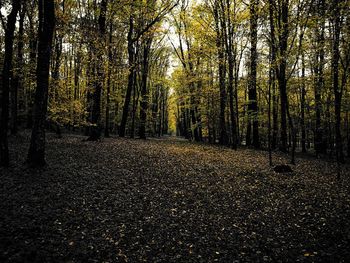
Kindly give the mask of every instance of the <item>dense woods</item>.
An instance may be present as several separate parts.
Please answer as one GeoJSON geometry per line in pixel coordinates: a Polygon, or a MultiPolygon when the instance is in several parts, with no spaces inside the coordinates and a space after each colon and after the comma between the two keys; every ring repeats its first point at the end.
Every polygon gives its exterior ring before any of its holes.
{"type": "Polygon", "coordinates": [[[0,0],[0,262],[341,262],[350,262],[350,0],[0,0]]]}
{"type": "MultiPolygon", "coordinates": [[[[176,86],[174,93],[185,101],[179,104],[178,130],[182,135],[196,139],[196,130],[198,127],[206,140],[216,142],[234,147],[238,144],[252,145],[256,148],[271,148],[293,153],[297,149],[304,152],[308,151],[337,157],[340,162],[344,161],[345,142],[349,140],[348,110],[349,100],[349,1],[343,1],[252,1],[248,3],[240,1],[203,1],[202,2],[182,8],[184,28],[193,33],[179,33],[179,41],[185,43],[187,52],[193,55],[186,62],[195,65],[191,78],[183,77],[189,74],[184,70],[176,69],[172,76],[176,86]],[[190,122],[188,108],[197,110],[201,120],[190,122]],[[186,85],[194,86],[193,90],[177,88],[186,85]]],[[[181,32],[181,27],[176,30],[181,32]]]]}
{"type": "Polygon", "coordinates": [[[28,163],[35,166],[44,164],[45,140],[45,128],[60,134],[62,130],[84,133],[92,142],[113,135],[144,138],[175,133],[190,140],[217,143],[235,148],[241,145],[290,153],[294,163],[294,152],[299,151],[336,158],[341,164],[350,153],[350,127],[349,123],[350,101],[349,77],[350,65],[350,3],[346,0],[253,0],[249,1],[229,0],[190,1],[186,0],[146,1],[83,0],[23,1],[1,1],[2,24],[1,31],[1,165],[9,166],[8,135],[28,128],[32,129],[32,141],[28,156],[28,163]]]}

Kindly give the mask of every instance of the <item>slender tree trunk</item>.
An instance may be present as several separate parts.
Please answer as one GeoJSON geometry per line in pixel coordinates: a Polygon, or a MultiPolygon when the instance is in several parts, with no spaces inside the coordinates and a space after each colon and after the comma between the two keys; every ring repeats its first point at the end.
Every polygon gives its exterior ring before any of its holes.
{"type": "Polygon", "coordinates": [[[61,35],[58,34],[60,33],[56,31],[56,33],[54,37],[55,42],[54,47],[53,62],[52,71],[53,89],[53,97],[57,99],[58,93],[58,84],[60,76],[61,59],[63,46],[63,39],[61,35]]]}
{"type": "Polygon", "coordinates": [[[191,92],[190,99],[190,110],[191,120],[191,124],[192,130],[191,128],[192,133],[192,137],[196,142],[200,141],[199,136],[198,124],[197,119],[195,107],[196,107],[196,99],[194,94],[193,94],[195,91],[194,83],[191,83],[191,89],[190,87],[191,92]]]}
{"type": "Polygon", "coordinates": [[[234,30],[231,21],[231,12],[230,1],[228,0],[226,1],[227,5],[227,16],[228,24],[227,45],[228,67],[228,81],[229,101],[230,115],[231,127],[232,147],[233,149],[237,149],[237,131],[236,116],[234,105],[234,67],[233,44],[233,38],[232,40],[234,30]]]}
{"type": "Polygon", "coordinates": [[[168,130],[167,117],[167,96],[168,96],[166,88],[164,88],[163,93],[163,98],[162,102],[163,106],[162,111],[162,124],[163,122],[162,129],[162,135],[166,134],[168,130]]]}
{"type": "Polygon", "coordinates": [[[215,2],[214,11],[214,15],[216,27],[216,45],[218,54],[219,66],[218,71],[219,69],[219,78],[220,100],[220,105],[219,126],[220,132],[219,143],[222,145],[228,145],[228,138],[226,128],[226,124],[225,115],[227,95],[226,88],[226,65],[224,49],[225,49],[224,36],[223,31],[224,31],[223,27],[224,27],[222,19],[219,15],[219,6],[218,2],[215,2]]]}
{"type": "Polygon", "coordinates": [[[277,71],[276,54],[276,42],[275,37],[274,12],[274,8],[275,4],[274,0],[269,0],[269,14],[270,32],[270,36],[271,58],[271,69],[272,67],[271,78],[272,100],[272,123],[273,121],[272,128],[272,134],[271,149],[275,149],[277,145],[278,129],[278,108],[277,110],[278,105],[276,93],[276,75],[277,71]]]}
{"type": "Polygon", "coordinates": [[[248,118],[251,123],[252,121],[253,131],[253,144],[254,148],[260,148],[259,136],[259,132],[258,113],[257,92],[256,88],[257,76],[257,29],[258,16],[257,13],[258,1],[254,0],[250,2],[250,38],[251,42],[250,57],[250,76],[248,98],[249,101],[248,106],[248,118]]]}
{"type": "MultiPolygon", "coordinates": [[[[93,95],[92,116],[91,121],[92,125],[89,136],[88,140],[93,141],[100,139],[101,135],[101,96],[104,80],[103,64],[104,62],[103,56],[104,52],[102,47],[98,47],[96,52],[97,52],[97,79],[94,90],[93,95]]],[[[98,21],[99,27],[99,41],[105,44],[106,22],[107,4],[107,0],[102,0],[100,4],[100,13],[98,21]]]]}
{"type": "Polygon", "coordinates": [[[236,133],[237,145],[239,145],[241,144],[240,135],[240,125],[239,112],[238,95],[238,89],[239,71],[239,67],[236,68],[238,69],[235,69],[234,89],[235,108],[236,116],[236,133]]]}
{"type": "MultiPolygon", "coordinates": [[[[91,124],[92,120],[92,103],[93,105],[92,98],[92,90],[94,85],[95,79],[95,70],[96,66],[95,65],[96,63],[92,53],[92,49],[91,46],[88,50],[88,58],[90,62],[91,63],[87,65],[86,71],[87,79],[87,84],[86,107],[87,111],[86,122],[91,124]]],[[[85,131],[85,135],[89,137],[90,132],[90,128],[91,127],[87,126],[85,131]]]]}
{"type": "Polygon", "coordinates": [[[342,87],[339,86],[339,68],[340,52],[339,48],[340,40],[341,22],[340,15],[340,5],[339,0],[332,0],[332,9],[333,9],[332,13],[333,30],[334,30],[333,34],[332,53],[332,76],[334,95],[335,117],[335,124],[336,146],[336,154],[338,162],[344,162],[344,158],[342,141],[341,128],[341,109],[342,91],[342,87]]]}
{"type": "MultiPolygon", "coordinates": [[[[189,84],[190,98],[190,114],[191,128],[192,140],[193,138],[196,142],[200,141],[199,136],[199,132],[196,111],[197,103],[195,81],[191,80],[189,84]]],[[[188,52],[188,69],[189,79],[195,79],[196,75],[194,71],[194,65],[193,67],[191,52],[188,52]]],[[[191,45],[190,44],[188,40],[186,41],[189,47],[191,45]]]]}
{"type": "Polygon", "coordinates": [[[288,27],[288,8],[289,0],[282,0],[281,7],[281,22],[279,48],[279,53],[280,59],[279,57],[278,79],[280,95],[280,116],[281,116],[280,120],[281,124],[280,139],[280,150],[286,153],[287,149],[287,107],[288,103],[287,90],[287,81],[286,77],[287,59],[287,53],[286,55],[287,50],[289,30],[288,27]]]}
{"type": "Polygon", "coordinates": [[[270,46],[270,62],[269,77],[268,96],[268,142],[269,160],[269,165],[271,166],[273,165],[272,158],[271,138],[271,89],[273,81],[273,72],[272,55],[271,57],[272,52],[272,48],[270,46]]]}
{"type": "Polygon", "coordinates": [[[81,68],[81,56],[80,49],[81,51],[81,46],[80,46],[77,51],[74,59],[74,100],[76,100],[80,99],[80,85],[79,80],[81,68]]]}
{"type": "Polygon", "coordinates": [[[139,72],[134,71],[134,80],[133,95],[132,108],[132,113],[131,117],[132,117],[131,121],[130,134],[130,138],[134,138],[135,136],[135,123],[137,107],[138,105],[139,89],[138,89],[136,84],[139,78],[139,74],[136,74],[139,72]]]}
{"type": "MultiPolygon", "coordinates": [[[[225,112],[226,108],[226,102],[227,96],[225,82],[225,66],[221,61],[219,67],[220,88],[220,138],[219,143],[223,145],[227,145],[228,143],[228,138],[226,128],[225,112]]],[[[223,54],[218,55],[223,59],[223,54]]]]}
{"type": "MultiPolygon", "coordinates": [[[[52,60],[53,60],[51,64],[52,64],[51,68],[52,82],[51,88],[53,89],[51,92],[51,96],[48,97],[48,100],[53,99],[51,100],[55,101],[59,103],[58,98],[59,94],[58,92],[60,75],[61,59],[63,47],[63,37],[56,31],[54,34],[54,52],[52,60]]],[[[56,133],[59,138],[62,136],[61,133],[60,125],[58,121],[53,122],[55,123],[50,123],[50,125],[52,124],[56,126],[56,133]]]]}
{"type": "MultiPolygon", "coordinates": [[[[318,155],[323,152],[322,151],[322,145],[323,131],[321,123],[321,115],[322,107],[321,94],[321,90],[322,86],[318,86],[320,85],[320,81],[323,77],[319,71],[319,67],[317,65],[315,66],[316,70],[314,70],[316,76],[315,77],[314,93],[315,101],[315,127],[314,146],[316,155],[318,155]]],[[[320,63],[319,60],[318,63],[320,63]]]]}
{"type": "MultiPolygon", "coordinates": [[[[153,129],[152,134],[154,137],[157,133],[157,124],[158,120],[157,116],[158,110],[158,102],[159,96],[160,84],[156,84],[155,89],[153,93],[152,100],[152,111],[153,129]]],[[[178,121],[179,129],[178,131],[180,136],[184,136],[185,132],[184,131],[184,119],[183,108],[183,104],[182,102],[178,102],[177,104],[178,116],[178,121]]]]}
{"type": "Polygon", "coordinates": [[[323,143],[323,130],[321,118],[322,114],[322,105],[321,94],[324,88],[324,74],[323,70],[324,66],[324,49],[325,35],[324,37],[325,25],[324,17],[325,9],[325,5],[324,0],[319,0],[317,4],[317,11],[319,16],[319,20],[316,26],[316,32],[317,40],[316,46],[317,46],[316,50],[315,73],[315,85],[314,89],[315,97],[315,118],[316,116],[315,125],[315,143],[314,141],[316,155],[323,154],[325,150],[325,146],[323,143]]]}
{"type": "Polygon", "coordinates": [[[37,43],[38,45],[37,35],[35,29],[35,25],[33,17],[29,14],[28,16],[29,24],[29,32],[28,34],[30,39],[29,42],[29,75],[28,73],[29,84],[27,88],[26,86],[26,104],[27,120],[26,127],[28,128],[32,128],[33,124],[33,118],[34,96],[34,86],[36,85],[31,83],[35,83],[36,79],[36,75],[37,53],[37,43]]]}
{"type": "Polygon", "coordinates": [[[128,51],[128,62],[129,66],[128,81],[127,89],[124,102],[122,114],[122,117],[119,129],[119,136],[124,138],[125,134],[126,126],[129,110],[129,105],[131,100],[131,96],[134,84],[134,80],[135,62],[134,63],[135,55],[133,38],[134,30],[134,17],[131,15],[129,19],[129,29],[127,39],[128,45],[127,43],[128,51]]]}
{"type": "Polygon", "coordinates": [[[22,75],[23,61],[24,35],[24,26],[25,10],[25,6],[23,3],[22,9],[20,13],[17,48],[17,56],[15,64],[17,69],[14,71],[11,86],[11,102],[12,112],[11,116],[12,120],[11,130],[11,134],[16,135],[18,131],[18,97],[20,92],[21,94],[23,89],[22,85],[23,77],[22,75]]]}
{"type": "Polygon", "coordinates": [[[302,77],[301,92],[301,116],[300,120],[301,130],[301,144],[302,152],[305,153],[307,152],[306,147],[306,137],[305,118],[305,98],[306,94],[305,83],[305,61],[304,54],[302,54],[302,74],[301,79],[302,77]]]}
{"type": "Polygon", "coordinates": [[[0,166],[8,167],[10,162],[8,144],[8,138],[9,116],[9,99],[10,85],[10,81],[12,74],[12,65],[13,49],[14,33],[16,25],[16,20],[17,14],[20,8],[20,1],[14,0],[12,2],[12,10],[8,16],[5,31],[5,47],[4,62],[2,74],[2,103],[0,129],[0,166]]]}
{"type": "Polygon", "coordinates": [[[108,53],[108,76],[107,83],[106,100],[106,104],[105,121],[105,125],[104,136],[108,138],[110,135],[110,106],[111,80],[111,75],[112,69],[111,71],[112,63],[112,58],[113,60],[112,51],[112,40],[113,26],[112,19],[109,26],[109,34],[108,53]]]}
{"type": "Polygon", "coordinates": [[[55,27],[55,7],[54,0],[39,0],[39,20],[38,41],[39,39],[38,48],[37,73],[37,87],[35,96],[34,113],[34,123],[31,138],[30,146],[27,159],[27,163],[31,166],[41,166],[45,165],[45,124],[47,109],[48,92],[49,82],[49,73],[52,44],[52,40],[55,27]]]}
{"type": "MultiPolygon", "coordinates": [[[[201,111],[199,108],[200,103],[200,99],[197,95],[196,99],[195,112],[195,113],[197,120],[198,139],[198,141],[203,141],[202,122],[202,116],[201,111]]],[[[202,90],[202,80],[199,80],[197,84],[197,90],[198,94],[201,94],[202,90]]],[[[167,133],[168,131],[168,107],[166,104],[167,113],[166,117],[167,129],[167,133]]],[[[166,96],[165,98],[167,104],[168,102],[168,91],[166,91],[166,96]]]]}

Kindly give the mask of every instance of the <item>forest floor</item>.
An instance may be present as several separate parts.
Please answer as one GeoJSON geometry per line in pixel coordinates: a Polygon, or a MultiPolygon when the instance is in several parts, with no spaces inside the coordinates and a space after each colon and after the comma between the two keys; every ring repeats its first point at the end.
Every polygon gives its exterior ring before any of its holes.
{"type": "MultiPolygon", "coordinates": [[[[268,165],[267,152],[244,149],[236,150],[203,144],[196,144],[173,138],[141,140],[111,138],[96,142],[86,142],[82,136],[66,135],[62,140],[49,133],[47,147],[47,166],[39,170],[26,168],[23,164],[29,144],[28,134],[22,134],[10,140],[13,165],[8,169],[0,168],[0,262],[261,262],[265,261],[282,262],[350,262],[350,165],[344,166],[339,181],[336,175],[336,167],[333,163],[313,158],[298,158],[293,173],[277,174],[268,165]]],[[[287,163],[286,156],[274,152],[274,163],[287,163]]]]}

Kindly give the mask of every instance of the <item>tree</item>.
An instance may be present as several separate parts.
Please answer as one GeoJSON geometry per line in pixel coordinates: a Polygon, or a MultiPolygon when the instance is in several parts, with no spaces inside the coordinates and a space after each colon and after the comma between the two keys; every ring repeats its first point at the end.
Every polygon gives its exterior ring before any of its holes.
{"type": "Polygon", "coordinates": [[[257,55],[258,57],[257,48],[257,33],[258,13],[257,15],[258,1],[256,0],[252,0],[250,4],[250,39],[251,43],[250,52],[250,76],[249,80],[248,105],[248,118],[247,137],[246,142],[249,146],[251,139],[250,133],[251,127],[251,121],[253,126],[253,146],[258,149],[260,145],[259,138],[259,132],[258,113],[257,90],[256,92],[257,80],[257,55]]]}
{"type": "Polygon", "coordinates": [[[91,125],[92,125],[88,139],[90,141],[95,141],[101,138],[101,130],[102,130],[100,121],[101,115],[101,93],[103,88],[104,78],[103,61],[104,63],[104,50],[106,27],[107,0],[102,0],[100,4],[100,14],[98,20],[98,39],[99,43],[102,43],[102,47],[98,47],[94,49],[96,53],[95,55],[97,58],[97,78],[94,89],[92,97],[92,104],[91,125]]]}
{"type": "Polygon", "coordinates": [[[47,109],[48,92],[49,82],[49,75],[50,61],[52,49],[52,42],[55,26],[55,5],[54,0],[39,0],[39,17],[38,40],[38,53],[36,77],[37,86],[36,88],[34,108],[34,123],[32,131],[30,146],[27,159],[28,166],[36,167],[45,165],[45,125],[47,109]]]}
{"type": "Polygon", "coordinates": [[[10,82],[12,75],[12,63],[13,51],[14,33],[16,25],[16,18],[21,6],[21,2],[17,0],[12,0],[12,9],[7,18],[7,22],[5,26],[5,48],[4,61],[2,73],[2,100],[0,131],[0,165],[5,167],[9,166],[10,158],[9,159],[8,138],[9,116],[9,102],[10,82]]]}
{"type": "MultiPolygon", "coordinates": [[[[135,17],[137,13],[135,9],[138,7],[142,8],[142,4],[138,5],[137,1],[133,0],[130,5],[130,12],[129,16],[127,40],[128,60],[129,69],[128,76],[128,81],[127,88],[124,101],[122,116],[118,133],[120,137],[124,137],[125,135],[126,126],[129,113],[129,107],[131,100],[131,96],[134,88],[135,82],[135,64],[136,60],[135,47],[136,42],[138,42],[140,38],[152,29],[154,25],[161,21],[167,13],[168,13],[178,4],[177,2],[173,3],[172,1],[166,1],[156,10],[154,9],[150,11],[155,12],[153,19],[152,19],[138,28],[135,28],[135,17]]],[[[149,4],[146,0],[145,4],[148,5],[149,4]]]]}
{"type": "Polygon", "coordinates": [[[335,122],[336,144],[336,157],[338,162],[344,162],[343,146],[342,142],[341,127],[341,106],[343,90],[343,86],[339,86],[339,75],[340,45],[340,37],[342,22],[341,11],[341,0],[333,0],[331,5],[331,9],[332,37],[332,83],[334,94],[334,100],[335,122]]]}
{"type": "Polygon", "coordinates": [[[288,22],[289,12],[289,0],[280,0],[279,5],[279,11],[278,15],[279,19],[278,24],[280,25],[278,37],[278,57],[277,76],[280,95],[280,142],[281,140],[280,149],[281,151],[286,152],[287,150],[287,107],[288,103],[287,88],[287,79],[286,75],[287,63],[287,54],[289,31],[289,26],[288,22]]]}
{"type": "MultiPolygon", "coordinates": [[[[227,15],[227,25],[228,29],[224,31],[228,34],[225,34],[226,42],[226,49],[228,60],[228,82],[229,100],[230,116],[231,126],[232,148],[237,150],[237,144],[238,140],[237,133],[237,124],[238,122],[236,117],[238,114],[238,112],[234,106],[235,103],[237,104],[237,99],[234,103],[235,92],[233,92],[237,90],[237,87],[234,82],[235,82],[235,62],[234,45],[233,41],[234,27],[232,20],[231,4],[230,1],[226,1],[225,4],[227,15]]],[[[236,3],[234,1],[234,9],[236,3]]],[[[236,83],[237,81],[237,75],[236,77],[236,83]]],[[[232,11],[235,13],[235,10],[232,11]]]]}
{"type": "MultiPolygon", "coordinates": [[[[140,118],[139,135],[141,139],[146,139],[146,127],[149,96],[148,78],[149,72],[149,62],[152,43],[154,35],[153,32],[149,32],[149,33],[145,35],[142,41],[143,51],[142,57],[141,72],[141,93],[140,114],[140,118]]],[[[149,2],[145,9],[145,13],[143,19],[146,23],[150,23],[147,21],[153,19],[147,19],[147,14],[152,14],[151,10],[154,10],[157,1],[149,1],[149,2]]]]}
{"type": "Polygon", "coordinates": [[[220,111],[219,126],[220,132],[219,143],[223,145],[227,145],[229,141],[228,142],[228,137],[226,127],[226,120],[225,115],[227,98],[226,81],[226,68],[225,45],[225,37],[226,23],[225,14],[221,7],[222,0],[215,0],[212,6],[215,23],[216,38],[216,42],[218,61],[219,84],[220,96],[220,111]]]}
{"type": "Polygon", "coordinates": [[[113,27],[112,18],[109,25],[109,32],[108,51],[108,71],[107,76],[108,74],[107,82],[106,101],[105,123],[105,127],[104,136],[109,138],[110,134],[110,107],[111,87],[111,82],[113,55],[112,49],[113,31],[113,27]]]}
{"type": "MultiPolygon", "coordinates": [[[[22,72],[24,65],[23,51],[24,47],[24,21],[26,9],[26,4],[27,3],[23,2],[19,17],[19,24],[17,44],[17,53],[15,61],[15,68],[12,79],[11,84],[11,97],[12,117],[11,134],[16,135],[18,130],[18,121],[19,95],[23,96],[23,72],[22,72]]],[[[23,104],[22,97],[20,103],[23,104]]]]}
{"type": "Polygon", "coordinates": [[[315,6],[317,14],[317,21],[315,29],[316,43],[316,49],[314,68],[315,79],[314,84],[315,108],[315,149],[316,155],[321,153],[325,153],[325,146],[323,142],[323,128],[321,124],[322,104],[321,95],[324,88],[324,66],[325,62],[324,59],[325,53],[324,49],[325,41],[325,4],[324,0],[318,0],[315,6]]]}
{"type": "Polygon", "coordinates": [[[141,139],[146,139],[146,123],[147,119],[148,103],[148,82],[149,60],[149,55],[152,42],[152,37],[148,37],[144,43],[143,52],[141,75],[141,97],[140,118],[140,122],[139,135],[141,139]]]}

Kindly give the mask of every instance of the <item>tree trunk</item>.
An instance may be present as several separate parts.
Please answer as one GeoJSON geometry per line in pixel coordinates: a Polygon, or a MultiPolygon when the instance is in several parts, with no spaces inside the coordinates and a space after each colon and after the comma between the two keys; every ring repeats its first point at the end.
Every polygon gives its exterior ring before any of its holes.
{"type": "Polygon", "coordinates": [[[220,105],[219,126],[220,132],[219,143],[222,145],[228,145],[228,138],[226,128],[226,124],[225,115],[227,95],[226,88],[226,65],[224,49],[225,49],[224,34],[223,35],[224,30],[223,19],[219,15],[219,4],[215,1],[214,8],[215,27],[216,33],[216,45],[218,54],[219,68],[218,67],[219,75],[219,79],[220,101],[220,105]]]}
{"type": "Polygon", "coordinates": [[[29,44],[29,83],[26,94],[26,98],[27,124],[27,128],[32,128],[33,124],[33,118],[34,96],[34,87],[33,87],[36,80],[36,75],[37,53],[37,45],[38,43],[34,28],[34,22],[31,16],[30,15],[28,16],[29,20],[29,39],[30,37],[29,44]]]}
{"type": "Polygon", "coordinates": [[[167,96],[168,96],[166,88],[164,87],[162,95],[162,110],[161,114],[162,124],[161,135],[162,135],[166,134],[168,130],[167,117],[167,112],[166,108],[167,100],[167,96]]]}
{"type": "MultiPolygon", "coordinates": [[[[95,84],[93,95],[92,116],[91,121],[92,125],[89,136],[88,141],[95,141],[101,138],[101,94],[104,81],[103,63],[104,61],[103,56],[104,52],[102,47],[97,47],[97,61],[98,59],[97,68],[97,76],[98,78],[95,84]]],[[[107,4],[107,0],[103,0],[100,4],[100,13],[98,21],[99,27],[99,41],[105,43],[106,20],[107,4]]]]}
{"type": "Polygon", "coordinates": [[[141,79],[141,89],[140,118],[139,135],[141,139],[146,139],[146,123],[147,119],[148,103],[148,90],[147,83],[148,79],[149,63],[149,55],[152,42],[152,37],[148,37],[144,44],[143,51],[142,71],[141,74],[142,74],[141,79]]]}
{"type": "Polygon", "coordinates": [[[301,116],[300,120],[301,130],[301,144],[302,152],[305,153],[307,152],[306,147],[306,137],[305,118],[305,98],[306,94],[305,83],[305,61],[304,54],[302,54],[302,74],[301,79],[302,77],[301,92],[301,100],[300,104],[301,110],[301,116]]]}
{"type": "Polygon", "coordinates": [[[11,101],[12,111],[11,118],[12,116],[11,134],[16,135],[18,131],[18,106],[19,108],[18,100],[19,94],[23,94],[23,75],[22,71],[23,67],[23,59],[24,37],[24,28],[25,8],[25,4],[23,4],[22,9],[20,13],[19,27],[18,34],[17,55],[16,62],[16,70],[14,71],[11,88],[11,101]]]}
{"type": "MultiPolygon", "coordinates": [[[[139,78],[138,74],[139,72],[134,71],[134,81],[133,94],[132,109],[132,113],[131,118],[132,116],[130,131],[129,133],[131,139],[135,137],[135,124],[137,105],[138,107],[139,90],[136,85],[137,82],[139,78]]],[[[138,46],[137,49],[139,49],[138,46]]]]}
{"type": "Polygon", "coordinates": [[[280,17],[281,17],[280,39],[279,44],[279,53],[280,59],[279,57],[278,79],[280,95],[280,117],[281,115],[280,122],[281,127],[280,136],[280,150],[286,153],[287,149],[287,107],[288,103],[287,90],[287,81],[286,77],[287,59],[287,54],[288,34],[289,36],[288,27],[288,0],[282,0],[280,17]]]}
{"type": "Polygon", "coordinates": [[[109,34],[108,53],[108,75],[107,84],[106,99],[106,103],[105,122],[105,126],[104,135],[105,137],[109,137],[110,135],[110,101],[111,85],[112,59],[113,59],[112,52],[112,36],[113,30],[112,32],[113,26],[112,19],[109,26],[109,34]]]}
{"type": "Polygon", "coordinates": [[[55,25],[55,7],[54,0],[39,0],[39,20],[38,41],[39,39],[38,48],[37,73],[37,84],[34,107],[34,123],[31,138],[30,146],[27,159],[27,163],[31,166],[41,166],[45,165],[45,124],[47,109],[48,92],[49,82],[49,75],[50,61],[52,46],[52,41],[55,25]]]}
{"type": "Polygon", "coordinates": [[[12,2],[12,9],[8,17],[5,30],[5,48],[4,61],[2,75],[2,107],[1,111],[0,134],[0,166],[9,167],[9,161],[8,137],[9,115],[9,101],[10,81],[12,73],[12,63],[13,49],[14,33],[16,25],[16,20],[17,14],[20,8],[20,1],[14,0],[12,2]]]}
{"type": "MultiPolygon", "coordinates": [[[[92,98],[92,89],[94,85],[95,79],[95,66],[96,62],[94,58],[93,57],[91,45],[88,50],[88,58],[90,62],[91,63],[87,65],[86,71],[87,81],[86,110],[87,111],[86,120],[87,123],[91,123],[92,115],[92,103],[93,105],[92,98]]],[[[90,131],[90,126],[87,126],[85,130],[85,135],[89,137],[90,131]]]]}
{"type": "Polygon", "coordinates": [[[336,156],[338,162],[344,162],[344,158],[342,141],[341,128],[341,107],[342,93],[342,89],[339,85],[339,68],[340,52],[339,48],[340,40],[341,22],[340,15],[340,5],[339,0],[332,0],[332,8],[333,12],[332,17],[333,27],[334,33],[333,31],[332,50],[332,76],[334,95],[335,117],[335,124],[336,146],[336,156]]]}
{"type": "Polygon", "coordinates": [[[60,32],[56,31],[54,35],[54,52],[52,56],[52,64],[51,68],[52,82],[52,86],[51,84],[52,89],[51,93],[52,99],[49,95],[49,100],[51,99],[55,101],[55,99],[57,103],[58,95],[59,83],[60,75],[61,59],[63,47],[63,36],[58,33],[60,32]]]}
{"type": "Polygon", "coordinates": [[[272,158],[271,138],[271,94],[271,88],[273,84],[273,75],[274,71],[272,61],[272,48],[270,45],[270,63],[269,74],[268,93],[268,143],[269,161],[269,165],[271,166],[273,165],[272,158]]]}
{"type": "Polygon", "coordinates": [[[119,129],[119,136],[124,138],[125,134],[126,126],[129,110],[129,105],[131,100],[131,96],[134,84],[134,77],[135,65],[134,58],[135,60],[134,47],[133,37],[134,29],[134,19],[132,15],[131,15],[129,19],[129,29],[127,39],[128,45],[127,43],[128,49],[128,66],[129,64],[128,82],[127,89],[124,102],[122,114],[122,117],[119,129]]]}
{"type": "Polygon", "coordinates": [[[269,0],[269,14],[270,32],[270,36],[271,58],[271,71],[272,69],[271,76],[271,80],[272,102],[272,128],[271,149],[275,149],[277,145],[278,129],[278,112],[277,105],[278,105],[276,93],[276,82],[275,84],[276,78],[277,69],[276,60],[276,43],[275,36],[274,13],[274,8],[275,4],[273,0],[269,0]]]}
{"type": "Polygon", "coordinates": [[[316,47],[316,53],[315,70],[314,68],[315,76],[315,84],[314,88],[315,100],[315,118],[316,116],[315,125],[315,139],[314,143],[316,156],[317,155],[324,153],[325,149],[323,142],[323,129],[321,120],[322,110],[322,105],[321,94],[324,87],[324,74],[323,70],[324,66],[324,45],[325,39],[324,32],[325,28],[324,13],[325,6],[324,0],[319,0],[317,4],[318,16],[320,17],[315,29],[316,33],[317,40],[316,47]]]}
{"type": "Polygon", "coordinates": [[[250,77],[249,84],[248,101],[249,99],[248,106],[248,118],[251,123],[252,121],[253,131],[253,144],[254,148],[260,148],[259,136],[259,132],[258,113],[257,92],[256,88],[257,76],[257,29],[258,16],[257,14],[258,0],[252,0],[250,6],[250,38],[251,42],[250,57],[250,77]]]}
{"type": "Polygon", "coordinates": [[[233,42],[233,38],[232,40],[234,30],[233,26],[231,22],[231,12],[230,1],[227,1],[227,9],[228,31],[226,43],[227,43],[228,68],[228,80],[229,102],[230,114],[231,128],[232,148],[237,150],[237,131],[236,116],[234,104],[234,65],[233,42]]]}

